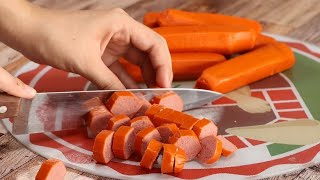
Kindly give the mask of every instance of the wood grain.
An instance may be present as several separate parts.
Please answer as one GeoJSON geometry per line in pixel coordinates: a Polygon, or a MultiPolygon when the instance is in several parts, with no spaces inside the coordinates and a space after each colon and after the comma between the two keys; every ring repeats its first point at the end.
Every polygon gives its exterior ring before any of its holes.
{"type": "MultiPolygon", "coordinates": [[[[300,40],[315,44],[320,46],[320,28],[319,24],[320,20],[320,3],[316,0],[288,0],[284,1],[272,0],[265,1],[265,0],[204,0],[172,0],[168,1],[160,0],[110,0],[106,1],[102,0],[28,0],[43,7],[54,9],[76,10],[81,9],[111,9],[115,7],[122,7],[130,15],[137,20],[141,22],[145,12],[154,11],[160,11],[167,8],[176,8],[186,10],[204,12],[213,12],[250,18],[258,21],[262,23],[265,32],[288,36],[300,40]]],[[[28,179],[33,178],[38,167],[45,159],[31,152],[15,140],[0,124],[0,179],[28,179]]],[[[28,60],[22,59],[14,63],[11,63],[18,59],[22,55],[0,43],[0,66],[4,66],[10,63],[6,68],[9,72],[13,72],[28,60]]],[[[297,180],[308,179],[320,179],[320,164],[303,170],[280,176],[267,179],[270,180],[282,180],[293,179],[297,180]]],[[[74,170],[68,168],[66,179],[107,179],[74,170]]]]}
{"type": "Polygon", "coordinates": [[[5,176],[9,173],[15,170],[20,166],[24,164],[29,161],[37,155],[27,149],[19,142],[14,139],[15,138],[8,133],[0,137],[0,165],[1,163],[0,170],[0,179],[5,176]]]}

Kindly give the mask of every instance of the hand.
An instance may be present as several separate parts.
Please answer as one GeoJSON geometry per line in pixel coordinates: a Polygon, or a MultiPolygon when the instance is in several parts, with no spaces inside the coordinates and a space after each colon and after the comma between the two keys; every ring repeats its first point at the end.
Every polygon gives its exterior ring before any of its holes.
{"type": "Polygon", "coordinates": [[[9,94],[19,97],[28,98],[28,99],[34,97],[34,96],[36,93],[36,91],[31,87],[25,84],[19,79],[14,77],[2,68],[0,66],[0,92],[3,91],[8,93],[9,94]]]}
{"type": "Polygon", "coordinates": [[[47,64],[63,70],[79,74],[91,81],[102,89],[113,89],[138,88],[134,81],[122,67],[117,58],[122,56],[131,62],[141,67],[144,79],[148,86],[170,87],[173,78],[170,54],[165,40],[159,35],[150,29],[134,20],[121,9],[115,9],[108,12],[99,10],[76,11],[72,12],[53,10],[49,10],[30,5],[29,18],[22,24],[26,25],[14,36],[14,41],[8,40],[5,42],[24,54],[28,58],[40,64],[47,64]]]}

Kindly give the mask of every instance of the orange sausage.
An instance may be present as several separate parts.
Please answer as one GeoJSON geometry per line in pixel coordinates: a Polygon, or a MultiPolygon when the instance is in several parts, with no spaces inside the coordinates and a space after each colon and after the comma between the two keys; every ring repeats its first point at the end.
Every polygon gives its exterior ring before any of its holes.
{"type": "Polygon", "coordinates": [[[226,93],[243,86],[291,68],[295,64],[295,60],[294,55],[291,49],[286,45],[282,43],[272,43],[242,55],[236,57],[225,62],[209,68],[204,71],[196,83],[196,88],[208,89],[222,93],[226,93]]]}
{"type": "Polygon", "coordinates": [[[260,33],[262,30],[262,26],[258,22],[248,19],[234,16],[230,16],[226,15],[210,13],[190,12],[173,9],[169,9],[163,12],[162,12],[158,18],[158,22],[160,26],[175,26],[196,25],[203,25],[216,24],[228,26],[238,26],[245,27],[253,29],[256,33],[260,33]]]}
{"type": "Polygon", "coordinates": [[[208,25],[204,26],[180,26],[164,27],[154,28],[154,30],[165,38],[167,42],[170,52],[210,52],[227,55],[243,52],[251,49],[254,47],[256,39],[256,34],[253,30],[245,28],[216,25],[208,25]]]}
{"type": "Polygon", "coordinates": [[[178,112],[171,109],[167,108],[166,108],[154,115],[152,121],[156,128],[157,127],[163,125],[161,124],[172,123],[173,121],[172,117],[175,112],[178,112]]]}
{"type": "Polygon", "coordinates": [[[134,129],[128,126],[121,126],[114,134],[113,142],[112,147],[113,152],[115,157],[122,159],[127,159],[132,155],[133,151],[133,145],[135,138],[134,129]]]}
{"type": "Polygon", "coordinates": [[[167,93],[160,94],[153,97],[152,102],[155,104],[159,104],[177,111],[182,111],[183,109],[183,101],[182,99],[177,93],[173,92],[165,92],[167,93]]]}
{"type": "Polygon", "coordinates": [[[140,162],[140,166],[141,166],[150,170],[151,170],[155,161],[159,154],[162,149],[163,144],[162,143],[154,139],[150,141],[144,154],[140,162]]]}
{"type": "Polygon", "coordinates": [[[128,116],[121,114],[119,115],[117,115],[111,118],[110,119],[107,124],[107,125],[106,129],[108,130],[115,131],[121,126],[125,125],[129,125],[130,119],[128,116]]]}
{"type": "Polygon", "coordinates": [[[222,155],[227,157],[233,154],[238,148],[232,143],[225,138],[220,135],[216,137],[218,138],[216,139],[219,139],[222,143],[222,155]]]}
{"type": "Polygon", "coordinates": [[[184,120],[183,122],[179,128],[184,129],[192,130],[194,126],[199,120],[199,119],[192,117],[191,117],[184,119],[184,120]]]}
{"type": "Polygon", "coordinates": [[[156,128],[152,127],[148,127],[138,132],[135,139],[134,144],[134,150],[137,155],[141,157],[144,154],[147,147],[149,143],[152,139],[154,139],[158,141],[161,141],[161,137],[160,134],[156,128]]]}
{"type": "Polygon", "coordinates": [[[114,156],[112,152],[112,143],[114,132],[112,131],[107,130],[103,130],[96,136],[93,147],[93,159],[94,159],[98,162],[103,164],[107,164],[114,156]]]}
{"type": "Polygon", "coordinates": [[[204,118],[204,119],[201,120],[197,122],[194,126],[192,130],[193,130],[200,140],[204,138],[204,137],[211,136],[217,136],[218,129],[216,125],[210,120],[204,118]]]}
{"type": "Polygon", "coordinates": [[[114,92],[109,99],[105,102],[106,106],[114,115],[118,115],[123,114],[129,116],[130,118],[134,116],[134,114],[138,112],[142,105],[142,103],[140,99],[134,94],[132,92],[126,91],[122,91],[120,92],[114,92]]]}
{"type": "Polygon", "coordinates": [[[151,121],[148,117],[149,116],[141,116],[133,118],[130,122],[130,125],[133,129],[134,127],[135,133],[137,133],[143,129],[147,128],[148,127],[154,127],[153,123],[151,121]]]}
{"type": "Polygon", "coordinates": [[[177,133],[174,134],[174,136],[170,137],[168,142],[171,144],[173,144],[178,147],[184,150],[186,154],[186,160],[189,161],[196,157],[199,152],[200,152],[201,148],[201,146],[198,138],[195,133],[191,130],[184,130],[180,129],[177,133]]]}
{"type": "Polygon", "coordinates": [[[211,164],[215,162],[220,158],[222,151],[222,143],[220,140],[213,136],[207,136],[200,141],[201,143],[201,150],[197,157],[200,162],[207,164],[211,164]]]}
{"type": "Polygon", "coordinates": [[[176,124],[172,123],[167,123],[169,124],[164,124],[158,127],[157,128],[157,129],[159,132],[161,136],[162,142],[167,143],[169,138],[175,134],[175,133],[179,131],[179,129],[176,124]]]}
{"type": "Polygon", "coordinates": [[[255,44],[254,49],[261,47],[268,44],[276,42],[277,41],[273,38],[262,34],[258,34],[256,40],[255,44]]]}
{"type": "Polygon", "coordinates": [[[158,25],[158,18],[160,15],[160,13],[158,12],[149,12],[145,14],[143,20],[143,24],[149,27],[154,28],[152,27],[157,27],[158,25]]]}
{"type": "Polygon", "coordinates": [[[175,156],[174,169],[174,173],[178,173],[182,171],[186,162],[186,155],[183,149],[179,148],[178,148],[175,156]]]}
{"type": "Polygon", "coordinates": [[[173,173],[174,171],[174,161],[176,153],[178,148],[175,145],[171,144],[164,144],[163,147],[163,157],[161,167],[161,173],[173,173]]]}
{"type": "Polygon", "coordinates": [[[179,127],[184,123],[186,119],[192,118],[192,117],[191,115],[180,112],[175,112],[172,116],[173,123],[174,123],[179,127]]]}
{"type": "Polygon", "coordinates": [[[88,127],[90,134],[91,132],[93,137],[103,130],[106,129],[107,125],[107,123],[112,116],[112,115],[107,108],[104,105],[102,106],[95,107],[89,111],[86,115],[86,126],[88,127]]]}
{"type": "MultiPolygon", "coordinates": [[[[222,62],[226,61],[225,57],[222,55],[216,53],[200,52],[192,52],[188,53],[171,53],[173,76],[174,81],[180,81],[195,80],[201,75],[202,71],[208,67],[215,65],[222,62]]],[[[141,72],[139,67],[135,65],[130,63],[122,58],[120,58],[119,61],[124,67],[128,73],[132,76],[135,81],[139,82],[143,82],[143,80],[141,72]]]]}
{"type": "Polygon", "coordinates": [[[96,107],[100,106],[104,106],[104,105],[99,97],[95,97],[95,98],[90,99],[86,101],[83,103],[83,107],[89,111],[95,108],[96,107]]]}
{"type": "Polygon", "coordinates": [[[134,117],[143,116],[148,109],[150,108],[151,104],[148,100],[146,100],[142,93],[136,93],[136,96],[141,100],[142,104],[141,108],[140,108],[136,114],[135,113],[134,117]]]}
{"type": "Polygon", "coordinates": [[[161,105],[155,104],[151,106],[145,113],[146,117],[147,116],[152,120],[154,117],[154,115],[160,112],[165,109],[166,109],[166,107],[161,105]]]}
{"type": "Polygon", "coordinates": [[[45,161],[44,161],[41,166],[35,178],[35,180],[63,180],[66,173],[66,168],[63,163],[59,160],[55,159],[49,159],[45,161]]]}

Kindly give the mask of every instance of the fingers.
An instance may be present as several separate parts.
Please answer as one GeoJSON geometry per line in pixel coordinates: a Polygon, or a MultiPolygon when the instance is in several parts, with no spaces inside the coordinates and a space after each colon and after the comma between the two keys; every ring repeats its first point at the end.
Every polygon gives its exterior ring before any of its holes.
{"type": "Polygon", "coordinates": [[[0,66],[0,90],[1,90],[7,93],[18,97],[30,99],[34,97],[36,93],[36,90],[35,90],[31,87],[23,83],[20,79],[16,78],[11,75],[6,71],[2,68],[0,66]]]}
{"type": "Polygon", "coordinates": [[[101,59],[102,58],[97,58],[98,60],[93,61],[87,68],[85,72],[81,74],[83,76],[91,81],[101,89],[111,89],[118,90],[125,89],[125,87],[115,74],[105,65],[101,59]]]}
{"type": "Polygon", "coordinates": [[[152,87],[156,85],[156,74],[154,73],[155,71],[148,56],[143,52],[135,48],[131,47],[132,48],[129,48],[127,52],[124,56],[127,60],[134,64],[138,65],[141,69],[142,71],[142,75],[145,82],[148,87],[152,87]]]}
{"type": "MultiPolygon", "coordinates": [[[[159,35],[153,31],[139,23],[135,21],[134,22],[133,28],[130,28],[131,38],[131,42],[133,46],[140,50],[148,53],[151,65],[155,71],[156,80],[157,84],[161,87],[170,87],[173,77],[171,59],[170,53],[166,43],[164,39],[159,35]]],[[[140,64],[144,64],[141,61],[140,64]]],[[[143,69],[144,72],[147,69],[143,69]]]]}
{"type": "Polygon", "coordinates": [[[110,70],[117,76],[124,85],[126,88],[133,89],[137,89],[140,87],[137,84],[127,72],[120,63],[120,62],[116,60],[116,61],[109,66],[110,70]]]}

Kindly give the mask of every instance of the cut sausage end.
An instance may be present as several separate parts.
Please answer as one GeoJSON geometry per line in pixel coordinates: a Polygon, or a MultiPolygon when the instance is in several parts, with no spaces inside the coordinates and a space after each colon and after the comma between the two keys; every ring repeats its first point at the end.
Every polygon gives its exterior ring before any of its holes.
{"type": "Polygon", "coordinates": [[[140,166],[141,166],[150,170],[151,170],[162,148],[162,143],[154,139],[150,141],[144,154],[142,157],[140,164],[140,166]]]}
{"type": "Polygon", "coordinates": [[[123,114],[129,116],[130,118],[134,116],[139,110],[141,108],[142,104],[141,100],[134,94],[132,92],[126,91],[123,91],[119,92],[114,92],[111,96],[106,102],[106,106],[114,115],[118,115],[123,114]]]}
{"type": "Polygon", "coordinates": [[[217,136],[218,129],[216,125],[210,120],[206,119],[203,119],[199,121],[194,125],[193,130],[200,140],[208,136],[217,136]]]}
{"type": "Polygon", "coordinates": [[[156,128],[152,127],[148,127],[137,133],[136,138],[134,144],[134,149],[136,154],[141,157],[144,154],[147,147],[150,141],[154,139],[154,140],[161,141],[161,137],[160,134],[156,128]]]}
{"type": "Polygon", "coordinates": [[[173,92],[166,92],[166,93],[155,96],[152,101],[155,105],[156,104],[164,105],[165,107],[173,109],[177,111],[182,111],[183,109],[183,101],[182,99],[177,93],[173,92]]]}
{"type": "Polygon", "coordinates": [[[121,126],[124,126],[129,125],[130,119],[128,116],[121,114],[122,115],[117,115],[111,118],[110,119],[107,124],[107,128],[105,129],[115,131],[121,126]]]}
{"type": "Polygon", "coordinates": [[[103,105],[104,106],[99,106],[92,109],[87,113],[86,118],[86,123],[87,127],[91,130],[93,136],[97,136],[96,135],[107,127],[107,123],[112,116],[112,115],[108,109],[103,105]]]}
{"type": "Polygon", "coordinates": [[[164,106],[155,104],[151,106],[150,107],[145,113],[145,115],[149,117],[151,120],[153,119],[155,114],[159,113],[161,111],[167,107],[164,106]]]}
{"type": "Polygon", "coordinates": [[[178,173],[182,171],[186,162],[186,154],[183,149],[179,148],[178,148],[175,156],[174,167],[174,173],[178,173]]]}
{"type": "Polygon", "coordinates": [[[133,129],[134,127],[135,133],[137,133],[143,129],[149,127],[154,127],[153,123],[151,121],[148,117],[149,116],[141,116],[134,118],[130,121],[130,125],[133,129]]]}
{"type": "Polygon", "coordinates": [[[98,162],[103,164],[107,164],[114,156],[112,151],[112,147],[114,132],[112,131],[107,130],[103,130],[96,136],[93,147],[93,158],[98,162]]]}
{"type": "Polygon", "coordinates": [[[216,139],[219,139],[222,143],[222,155],[227,157],[232,155],[238,148],[232,143],[222,136],[220,135],[216,137],[218,138],[216,139]]]}
{"type": "Polygon", "coordinates": [[[163,157],[161,167],[161,172],[164,173],[173,173],[174,171],[174,162],[176,153],[178,148],[175,145],[171,144],[164,144],[163,147],[163,157]]]}
{"type": "Polygon", "coordinates": [[[164,124],[158,127],[157,128],[157,129],[159,132],[161,136],[162,141],[163,143],[167,143],[170,137],[171,137],[176,133],[180,130],[179,129],[176,124],[172,123],[168,123],[170,124],[164,124]]]}
{"type": "Polygon", "coordinates": [[[113,152],[115,157],[122,159],[127,159],[132,155],[133,151],[133,145],[135,138],[134,129],[128,126],[121,126],[115,133],[114,135],[112,147],[113,152]]]}
{"type": "Polygon", "coordinates": [[[222,151],[222,143],[220,140],[213,136],[209,136],[204,138],[200,141],[201,143],[201,150],[197,157],[200,162],[203,163],[207,164],[211,164],[215,162],[220,158],[222,151]]]}
{"type": "Polygon", "coordinates": [[[200,151],[201,150],[201,146],[198,138],[195,133],[191,130],[184,130],[180,129],[179,132],[175,133],[174,136],[170,137],[168,142],[175,145],[185,151],[187,159],[187,161],[189,161],[195,158],[200,151]]]}
{"type": "Polygon", "coordinates": [[[49,179],[63,180],[66,173],[66,168],[63,163],[59,160],[55,159],[49,159],[45,161],[44,161],[41,166],[35,178],[37,180],[49,180],[49,179]]]}

